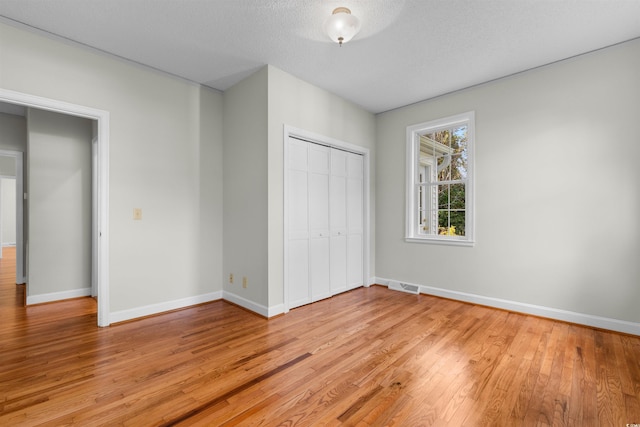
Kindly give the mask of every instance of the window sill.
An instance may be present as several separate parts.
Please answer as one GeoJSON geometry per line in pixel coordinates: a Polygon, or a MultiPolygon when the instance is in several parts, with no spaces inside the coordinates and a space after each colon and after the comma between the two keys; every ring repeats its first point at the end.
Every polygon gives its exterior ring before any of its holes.
{"type": "Polygon", "coordinates": [[[448,239],[444,238],[438,238],[416,237],[405,237],[405,241],[409,243],[434,244],[439,245],[458,246],[471,247],[475,246],[475,241],[471,240],[448,239]]]}

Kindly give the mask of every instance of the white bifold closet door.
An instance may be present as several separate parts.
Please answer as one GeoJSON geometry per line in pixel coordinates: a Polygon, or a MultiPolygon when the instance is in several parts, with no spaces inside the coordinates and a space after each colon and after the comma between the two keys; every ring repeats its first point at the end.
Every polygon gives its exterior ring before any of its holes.
{"type": "Polygon", "coordinates": [[[363,156],[345,151],[289,137],[287,166],[288,170],[288,202],[286,207],[288,216],[287,275],[290,308],[316,301],[363,285],[363,156]]]}

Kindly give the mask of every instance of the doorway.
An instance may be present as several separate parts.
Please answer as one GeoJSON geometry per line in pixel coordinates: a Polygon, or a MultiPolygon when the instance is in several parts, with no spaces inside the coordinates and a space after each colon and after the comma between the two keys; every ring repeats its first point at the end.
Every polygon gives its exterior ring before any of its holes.
{"type": "Polygon", "coordinates": [[[97,219],[92,226],[92,233],[97,237],[92,243],[96,281],[95,287],[98,301],[97,308],[97,323],[99,327],[109,326],[109,218],[108,214],[109,154],[109,113],[105,111],[4,89],[0,89],[0,102],[59,113],[94,120],[95,124],[95,158],[96,172],[93,178],[93,185],[96,197],[96,215],[97,219]]]}
{"type": "Polygon", "coordinates": [[[27,305],[91,296],[92,239],[92,184],[91,157],[93,122],[87,119],[29,107],[26,116],[27,137],[26,162],[27,166],[26,207],[28,212],[26,224],[27,238],[27,305]]]}
{"type": "Polygon", "coordinates": [[[3,255],[3,248],[7,247],[16,246],[17,217],[16,212],[16,180],[15,176],[8,176],[0,173],[0,259],[3,255]]]}
{"type": "Polygon", "coordinates": [[[24,284],[26,280],[25,249],[24,250],[23,202],[22,198],[23,190],[23,153],[18,151],[6,150],[0,150],[0,242],[2,246],[9,245],[15,246],[16,269],[15,274],[15,280],[16,284],[24,284]]]}

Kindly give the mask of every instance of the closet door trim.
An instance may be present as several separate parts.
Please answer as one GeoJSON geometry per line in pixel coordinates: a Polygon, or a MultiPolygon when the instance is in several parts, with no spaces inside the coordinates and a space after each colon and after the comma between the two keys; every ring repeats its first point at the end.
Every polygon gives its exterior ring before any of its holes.
{"type": "Polygon", "coordinates": [[[297,139],[311,143],[326,146],[330,148],[341,150],[363,156],[363,219],[362,278],[364,286],[370,286],[369,272],[370,258],[370,154],[367,148],[352,144],[322,135],[289,126],[284,124],[283,140],[284,152],[283,164],[284,168],[284,204],[283,208],[284,216],[284,229],[283,254],[284,264],[283,268],[284,282],[283,291],[284,311],[288,312],[295,302],[289,300],[290,291],[289,264],[289,213],[288,209],[290,177],[289,164],[289,138],[297,139]]]}

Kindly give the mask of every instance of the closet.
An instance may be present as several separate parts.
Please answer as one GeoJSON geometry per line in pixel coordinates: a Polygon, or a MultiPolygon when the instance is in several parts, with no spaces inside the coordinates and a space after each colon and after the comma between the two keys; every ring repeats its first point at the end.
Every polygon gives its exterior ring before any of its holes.
{"type": "Polygon", "coordinates": [[[287,242],[287,269],[288,307],[292,308],[322,299],[363,285],[363,253],[364,213],[363,208],[364,164],[362,155],[288,136],[286,161],[288,193],[285,209],[288,223],[287,242]]]}

